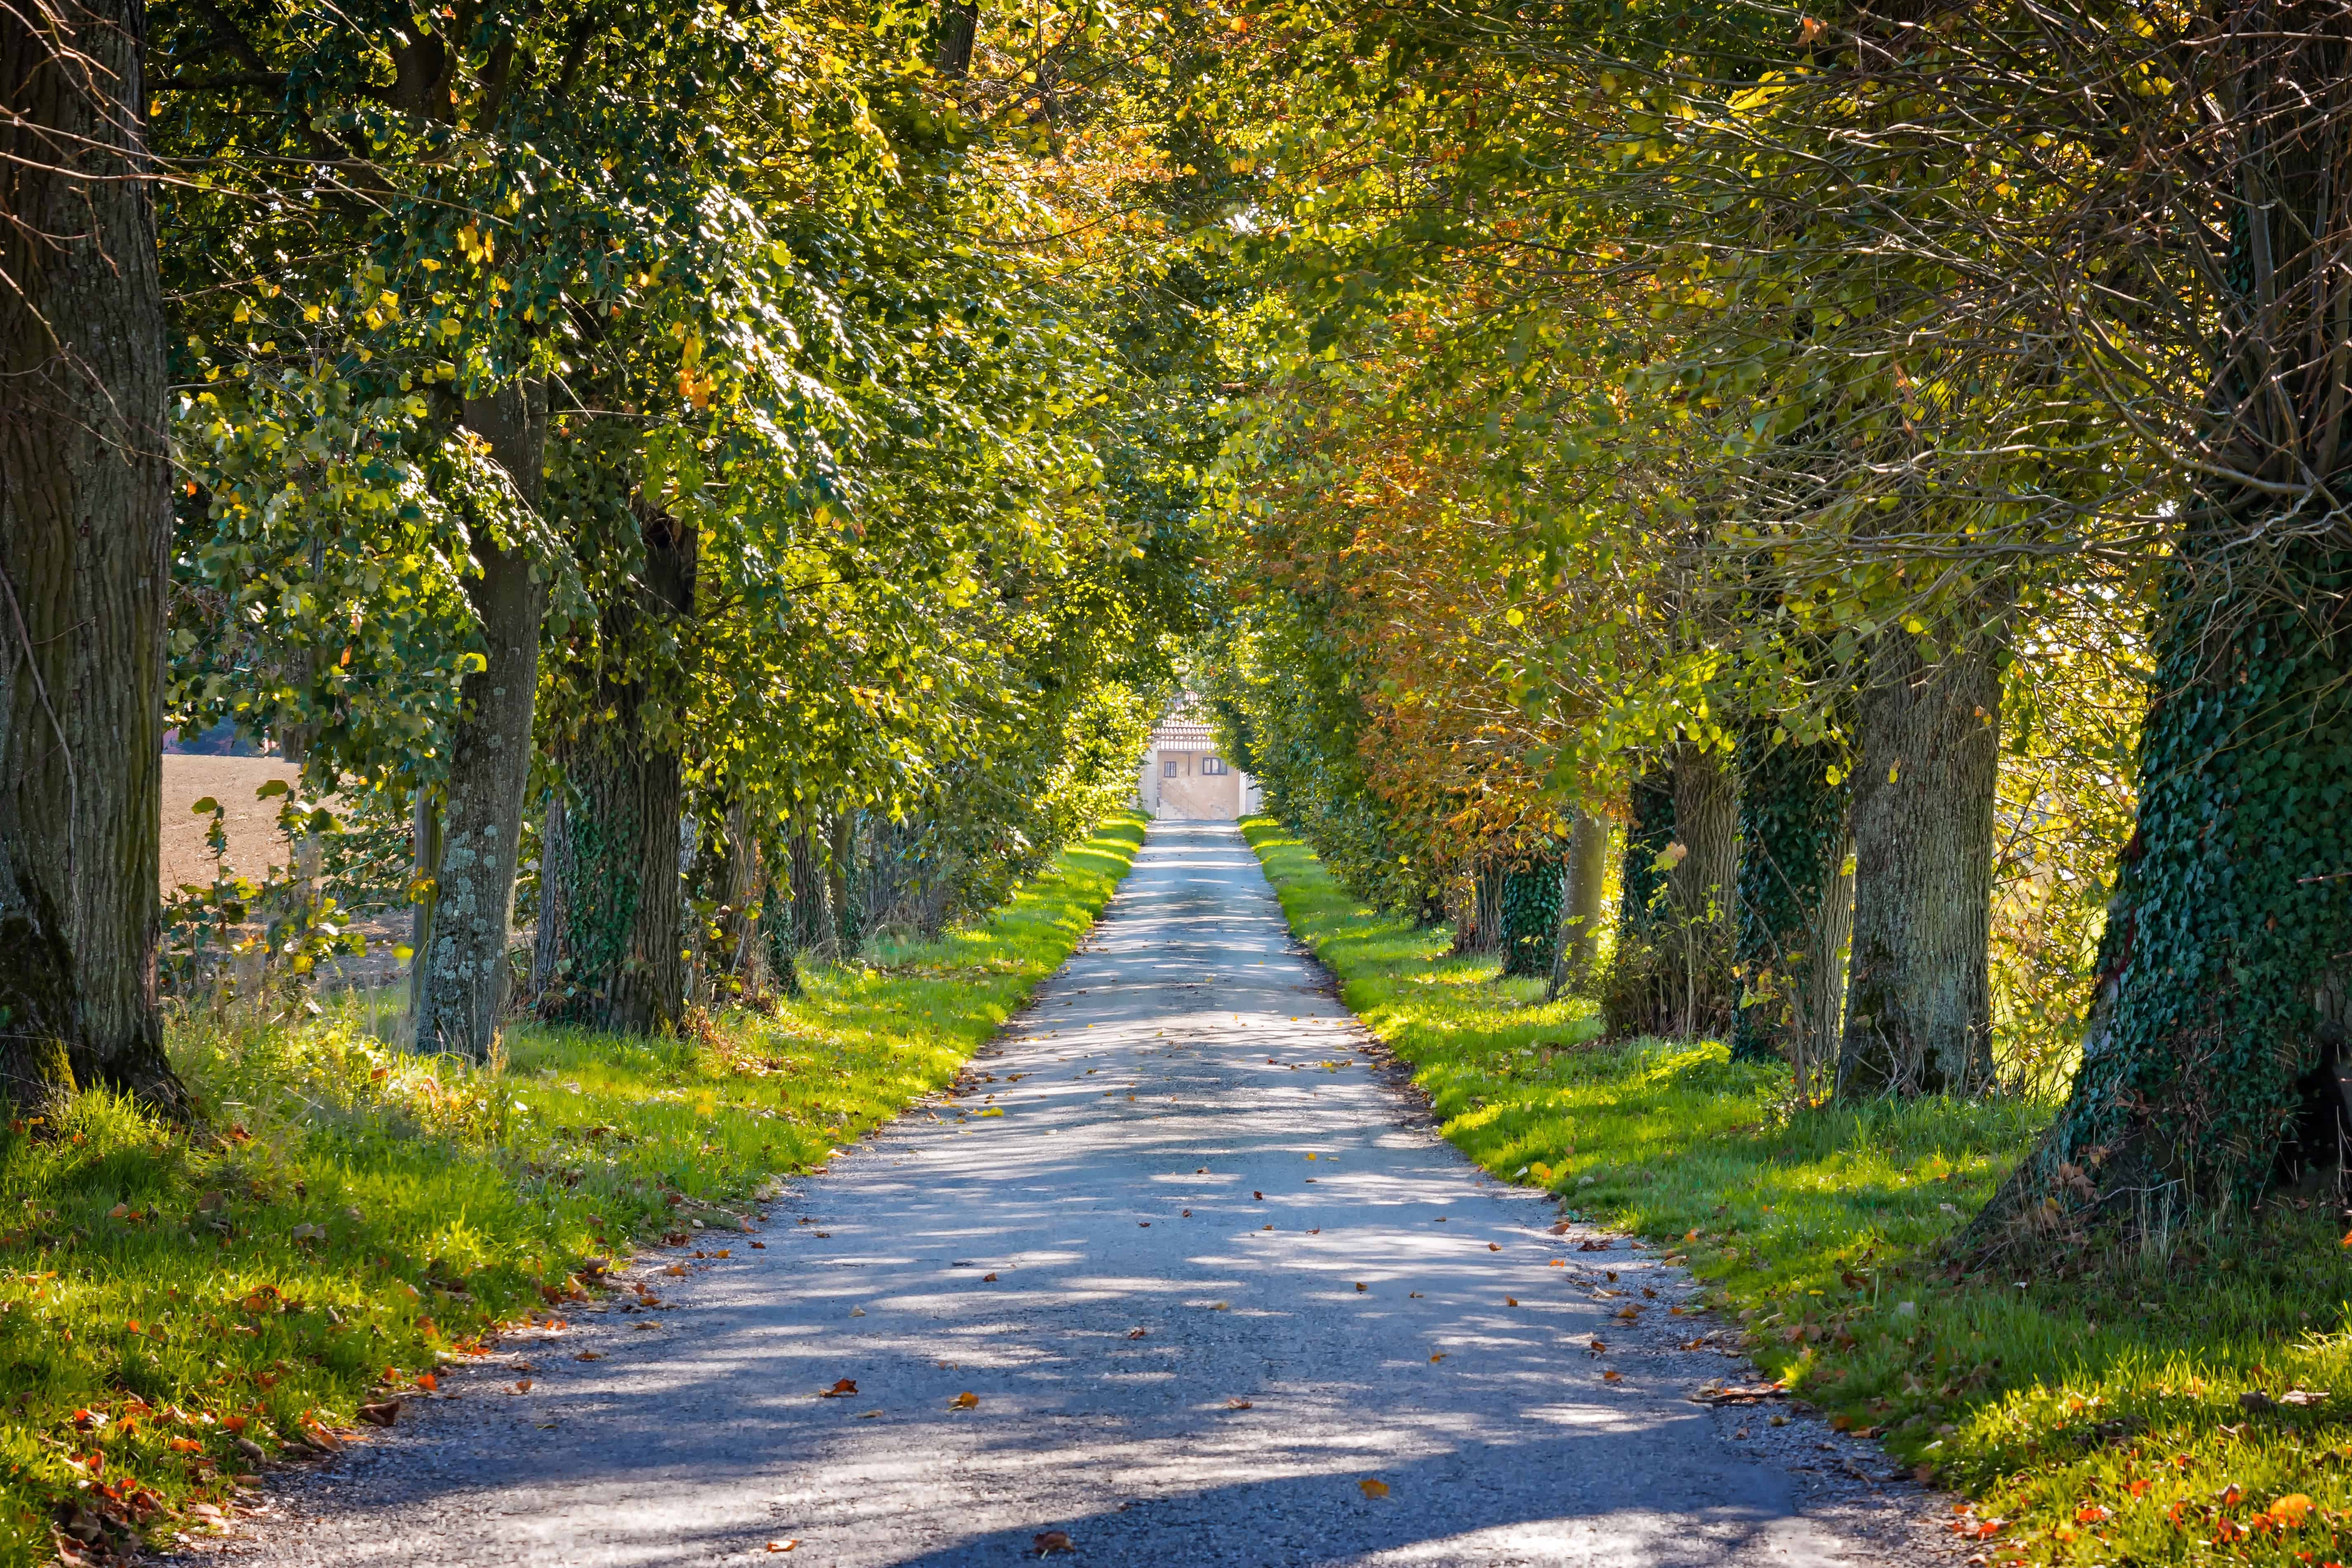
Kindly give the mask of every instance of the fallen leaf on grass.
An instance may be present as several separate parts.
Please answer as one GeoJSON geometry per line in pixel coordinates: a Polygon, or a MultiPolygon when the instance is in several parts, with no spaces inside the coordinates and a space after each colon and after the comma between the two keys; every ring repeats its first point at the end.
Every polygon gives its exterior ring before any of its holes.
{"type": "Polygon", "coordinates": [[[1359,1481],[1359,1487],[1364,1496],[1369,1499],[1376,1499],[1388,1495],[1390,1489],[1387,1483],[1374,1478],[1364,1478],[1359,1481]]]}
{"type": "Polygon", "coordinates": [[[844,1378],[839,1380],[828,1389],[821,1390],[818,1396],[822,1398],[836,1398],[855,1394],[857,1391],[857,1384],[854,1379],[844,1378]]]}
{"type": "Polygon", "coordinates": [[[1234,1397],[1227,1399],[1225,1407],[1230,1410],[1246,1410],[1254,1407],[1252,1402],[1246,1399],[1234,1397]]]}
{"type": "Polygon", "coordinates": [[[1036,1534],[1033,1539],[1033,1547],[1036,1555],[1041,1557],[1053,1553],[1075,1553],[1076,1549],[1071,1538],[1066,1532],[1060,1531],[1050,1531],[1036,1534]]]}
{"type": "Polygon", "coordinates": [[[976,1408],[980,1402],[977,1394],[971,1391],[964,1391],[956,1395],[950,1402],[950,1408],[958,1409],[968,1409],[976,1408]]]}

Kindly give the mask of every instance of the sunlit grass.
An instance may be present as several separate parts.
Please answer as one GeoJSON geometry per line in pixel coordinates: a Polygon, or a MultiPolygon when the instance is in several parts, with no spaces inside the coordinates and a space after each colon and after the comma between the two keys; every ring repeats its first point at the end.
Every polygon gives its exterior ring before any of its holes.
{"type": "Polygon", "coordinates": [[[1449,1139],[1490,1172],[1551,1190],[1568,1209],[1666,1244],[1710,1286],[1709,1299],[1745,1324],[1756,1361],[1847,1427],[1880,1434],[1893,1451],[1961,1493],[1970,1511],[1954,1514],[1988,1563],[2336,1563],[2352,1531],[2352,1274],[2332,1210],[2281,1205],[2251,1222],[2207,1223],[2142,1257],[2098,1258],[2061,1277],[1966,1278],[1946,1264],[1944,1248],[2048,1119],[2049,1105],[2027,1100],[1874,1102],[1853,1107],[1793,1108],[1785,1068],[1732,1063],[1720,1044],[1647,1040],[1602,1046],[1587,1003],[1542,1004],[1534,982],[1496,983],[1495,962],[1446,957],[1447,935],[1373,913],[1338,888],[1304,847],[1268,818],[1244,823],[1297,932],[1339,976],[1344,1000],[1414,1068],[1449,1139]],[[2294,1390],[2342,1394],[2307,1405],[2282,1402],[2294,1390]]]}
{"type": "Polygon", "coordinates": [[[300,1026],[184,1021],[169,1042],[207,1116],[197,1133],[165,1127],[102,1091],[82,1094],[58,1127],[0,1132],[0,1566],[47,1561],[60,1522],[118,1542],[200,1527],[187,1509],[258,1468],[246,1443],[274,1458],[327,1428],[348,1430],[359,1403],[412,1391],[440,1360],[530,1311],[561,1314],[595,1260],[651,1239],[738,1237],[767,1181],[810,1169],[921,1095],[943,1086],[1079,941],[1131,863],[1144,824],[1124,816],[1068,853],[987,923],[929,942],[888,946],[870,966],[812,967],[805,997],[768,1016],[731,1012],[692,1040],[642,1041],[528,1026],[509,1030],[503,1072],[404,1054],[373,1037],[355,999],[300,1026]]]}

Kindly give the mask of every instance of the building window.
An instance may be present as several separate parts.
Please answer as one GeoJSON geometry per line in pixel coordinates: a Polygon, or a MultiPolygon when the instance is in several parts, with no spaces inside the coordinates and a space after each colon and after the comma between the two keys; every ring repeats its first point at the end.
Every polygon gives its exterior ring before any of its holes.
{"type": "Polygon", "coordinates": [[[1163,761],[1163,778],[1179,778],[1181,772],[1181,757],[1170,756],[1163,761]]]}
{"type": "Polygon", "coordinates": [[[1201,772],[1205,775],[1220,775],[1227,773],[1229,770],[1223,759],[1213,755],[1203,757],[1201,772]]]}

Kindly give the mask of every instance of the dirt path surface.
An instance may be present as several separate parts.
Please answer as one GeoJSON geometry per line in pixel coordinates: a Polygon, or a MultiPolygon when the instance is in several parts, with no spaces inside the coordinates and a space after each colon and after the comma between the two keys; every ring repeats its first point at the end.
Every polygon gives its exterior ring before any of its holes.
{"type": "Polygon", "coordinates": [[[273,779],[298,787],[301,770],[295,765],[277,759],[167,753],[163,758],[161,881],[167,895],[184,884],[210,885],[215,868],[206,837],[211,818],[193,813],[193,804],[207,795],[221,803],[228,842],[228,869],[258,881],[271,866],[283,866],[289,858],[286,841],[277,824],[281,799],[257,800],[256,791],[273,779]]]}
{"type": "Polygon", "coordinates": [[[825,1174],[776,1198],[761,1239],[709,1233],[700,1248],[732,1255],[663,1273],[679,1254],[650,1254],[634,1273],[665,1305],[576,1312],[567,1331],[522,1337],[380,1441],[320,1472],[284,1474],[233,1552],[263,1564],[1004,1564],[1071,1542],[1080,1563],[1145,1565],[1876,1564],[1944,1560],[1926,1493],[1889,1476],[1885,1456],[1801,1415],[1772,1428],[1768,1407],[1704,1408],[1689,1395],[1748,1370],[1721,1350],[1679,1348],[1723,1325],[1672,1313],[1689,1279],[1617,1238],[1606,1252],[1578,1249],[1591,1233],[1550,1234],[1550,1204],[1486,1179],[1437,1138],[1315,967],[1296,954],[1265,879],[1232,824],[1160,822],[1097,931],[977,1066],[994,1079],[906,1116],[825,1174]]]}

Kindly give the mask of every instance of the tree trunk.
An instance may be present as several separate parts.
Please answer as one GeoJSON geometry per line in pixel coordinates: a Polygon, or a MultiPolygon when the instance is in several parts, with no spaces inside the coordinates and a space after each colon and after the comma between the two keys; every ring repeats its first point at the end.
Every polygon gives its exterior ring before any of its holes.
{"type": "Polygon", "coordinates": [[[795,950],[821,959],[828,957],[836,934],[821,853],[812,829],[804,823],[796,828],[791,840],[790,872],[793,943],[795,950]]]}
{"type": "MultiPolygon", "coordinates": [[[[479,572],[464,584],[485,637],[486,665],[465,677],[451,739],[450,770],[443,797],[438,861],[430,869],[429,939],[415,955],[420,973],[414,986],[416,1047],[485,1059],[495,1043],[509,983],[509,953],[514,886],[531,756],[540,639],[548,588],[527,551],[476,538],[473,554],[479,572]]],[[[536,510],[541,493],[547,413],[544,385],[527,382],[466,404],[466,426],[483,437],[526,505],[536,510]]]]}
{"type": "Polygon", "coordinates": [[[713,975],[712,994],[722,1001],[734,1002],[760,995],[764,988],[763,944],[761,936],[762,870],[757,837],[751,830],[749,808],[740,795],[730,803],[725,815],[726,839],[720,895],[719,959],[720,966],[713,975]]]}
{"type": "Polygon", "coordinates": [[[1664,931],[1670,922],[1665,878],[1670,848],[1675,841],[1675,797],[1670,766],[1654,761],[1634,778],[1629,792],[1628,821],[1622,860],[1621,892],[1615,948],[1601,996],[1604,1022],[1611,1036],[1630,1037],[1665,1032],[1671,1028],[1671,1012],[1666,990],[1664,931]]]}
{"type": "Polygon", "coordinates": [[[863,940],[863,913],[858,902],[855,877],[858,844],[857,816],[854,809],[843,808],[833,815],[827,858],[828,891],[834,922],[834,937],[840,955],[845,961],[856,957],[863,940]]]}
{"type": "Polygon", "coordinates": [[[1503,974],[1511,978],[1549,975],[1559,942],[1564,857],[1538,852],[1506,873],[1502,889],[1504,952],[1503,974]]]}
{"type": "Polygon", "coordinates": [[[1731,757],[1722,750],[1685,743],[1675,750],[1674,789],[1676,839],[1684,853],[1666,875],[1672,923],[1668,981],[1678,997],[1675,1016],[1680,1034],[1691,1038],[1725,1030],[1729,1026],[1733,989],[1730,969],[1738,863],[1738,778],[1731,757]]]}
{"type": "Polygon", "coordinates": [[[1787,1059],[1795,1069],[1801,1093],[1810,1093],[1816,1072],[1834,1056],[1843,976],[1842,951],[1850,917],[1851,878],[1846,874],[1851,758],[1839,742],[1805,744],[1772,738],[1778,723],[1768,717],[1750,725],[1741,740],[1740,861],[1735,973],[1742,988],[1734,1023],[1733,1057],[1743,1060],[1787,1059]]]}
{"type": "Polygon", "coordinates": [[[668,640],[660,624],[673,625],[692,613],[698,542],[694,532],[660,510],[637,508],[644,562],[641,577],[604,607],[599,634],[607,662],[598,682],[593,720],[573,744],[570,773],[572,879],[565,943],[571,964],[569,985],[551,1016],[620,1033],[647,1035],[674,1031],[685,1009],[688,972],[683,948],[684,890],[678,827],[684,794],[680,737],[674,723],[662,723],[649,685],[648,646],[668,640]]]}
{"type": "Polygon", "coordinates": [[[58,0],[53,7],[0,9],[0,71],[8,113],[0,122],[0,1094],[19,1112],[53,1110],[78,1083],[110,1083],[172,1114],[186,1114],[188,1098],[163,1054],[157,988],[163,611],[170,531],[163,321],[144,133],[143,7],[128,0],[58,0]]]}
{"type": "Polygon", "coordinates": [[[1561,939],[1554,963],[1549,994],[1553,999],[1566,990],[1581,990],[1592,984],[1597,965],[1610,835],[1608,819],[1594,813],[1579,809],[1573,825],[1562,889],[1561,939]]]}
{"type": "Polygon", "coordinates": [[[1979,605],[1944,623],[1942,658],[1928,666],[1915,636],[1898,631],[1881,636],[1858,704],[1858,746],[1852,806],[1855,881],[1845,1023],[1836,1088],[1840,1098],[1971,1092],[1990,1084],[1992,1070],[1988,953],[2000,695],[1999,606],[1979,605]]]}

